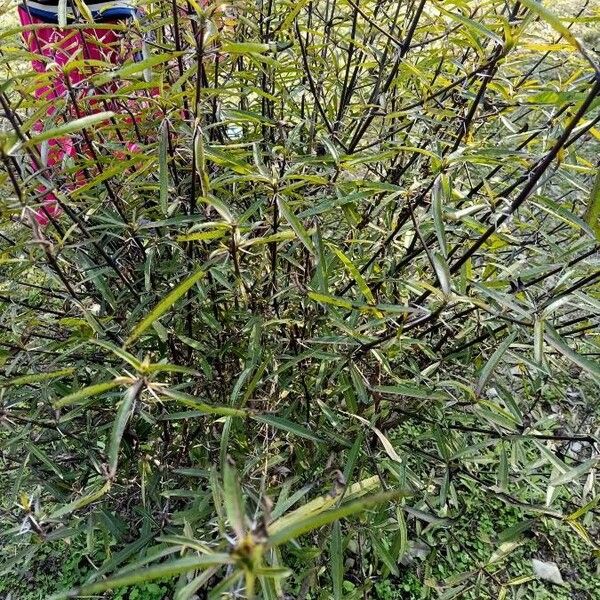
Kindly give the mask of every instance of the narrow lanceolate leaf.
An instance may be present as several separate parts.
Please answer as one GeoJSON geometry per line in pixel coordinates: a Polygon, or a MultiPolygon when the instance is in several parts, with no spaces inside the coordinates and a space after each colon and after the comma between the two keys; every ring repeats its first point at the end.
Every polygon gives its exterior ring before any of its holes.
{"type": "Polygon", "coordinates": [[[273,579],[281,579],[289,577],[293,573],[290,569],[283,567],[277,567],[261,566],[256,568],[256,575],[261,577],[265,577],[273,579]]]}
{"type": "Polygon", "coordinates": [[[142,368],[142,364],[140,360],[135,357],[135,356],[112,343],[104,340],[94,340],[94,339],[89,342],[96,344],[105,349],[108,350],[116,356],[120,358],[132,366],[136,371],[140,371],[142,368]]]}
{"type": "Polygon", "coordinates": [[[58,127],[44,131],[30,138],[24,145],[26,147],[32,147],[37,145],[44,141],[52,139],[59,139],[65,136],[108,120],[115,115],[113,112],[107,111],[90,115],[77,119],[71,121],[58,127]]]}
{"type": "Polygon", "coordinates": [[[451,294],[451,279],[449,267],[447,262],[441,253],[435,252],[431,255],[432,263],[440,286],[444,294],[451,294]]]}
{"type": "Polygon", "coordinates": [[[477,34],[481,34],[495,41],[500,44],[503,42],[502,38],[479,22],[468,18],[460,14],[451,12],[444,9],[438,4],[436,3],[440,11],[451,19],[460,23],[472,30],[477,34]]]}
{"type": "Polygon", "coordinates": [[[285,201],[281,196],[277,196],[277,202],[280,212],[295,232],[298,237],[310,253],[314,255],[316,254],[314,247],[309,234],[302,224],[301,222],[285,201]]]}
{"type": "Polygon", "coordinates": [[[67,4],[68,6],[67,0],[58,0],[58,13],[57,15],[59,28],[64,28],[67,24],[67,4]]]}
{"type": "Polygon", "coordinates": [[[77,7],[77,9],[83,18],[90,23],[94,22],[93,16],[91,11],[87,5],[83,0],[74,0],[74,2],[77,7]]]}
{"type": "Polygon", "coordinates": [[[102,498],[111,488],[111,483],[108,481],[102,485],[102,486],[67,504],[62,506],[47,517],[47,521],[54,521],[83,508],[102,498]]]}
{"type": "Polygon", "coordinates": [[[284,19],[281,23],[276,29],[284,33],[288,29],[289,29],[300,12],[304,7],[310,0],[299,0],[299,1],[291,5],[292,6],[291,10],[287,14],[284,19]]]}
{"type": "Polygon", "coordinates": [[[514,332],[505,339],[492,355],[482,370],[476,389],[477,395],[481,395],[482,392],[502,357],[517,336],[517,332],[514,332]]]}
{"type": "Polygon", "coordinates": [[[109,381],[85,387],[62,398],[53,404],[54,408],[59,408],[77,403],[88,398],[100,395],[115,388],[126,385],[132,384],[134,380],[128,377],[120,377],[109,381]]]}
{"type": "Polygon", "coordinates": [[[199,371],[190,367],[183,366],[169,363],[156,363],[154,364],[143,365],[142,369],[141,369],[143,373],[159,373],[163,372],[180,373],[185,373],[195,375],[199,375],[199,371]]]}
{"type": "Polygon", "coordinates": [[[541,366],[544,362],[544,330],[545,324],[544,319],[540,317],[536,317],[534,323],[534,359],[537,364],[541,366]]]}
{"type": "Polygon", "coordinates": [[[201,556],[189,556],[143,569],[136,570],[85,586],[71,590],[60,592],[52,596],[49,600],[61,600],[97,594],[113,589],[140,584],[158,579],[171,578],[178,576],[183,573],[209,568],[218,565],[232,564],[232,560],[227,553],[215,553],[201,556]]]}
{"type": "Polygon", "coordinates": [[[239,540],[243,539],[246,533],[246,521],[244,506],[244,501],[237,471],[230,458],[225,462],[223,477],[224,504],[226,513],[230,524],[239,540]]]}
{"type": "Polygon", "coordinates": [[[167,62],[184,53],[182,52],[174,52],[168,53],[164,52],[149,57],[139,62],[129,62],[123,67],[118,70],[111,73],[100,73],[94,81],[99,83],[103,82],[105,76],[110,79],[118,77],[124,79],[132,76],[143,71],[149,71],[149,79],[152,75],[151,69],[159,64],[167,62]]]}
{"type": "Polygon", "coordinates": [[[572,513],[568,515],[567,519],[573,521],[578,519],[582,516],[586,514],[591,510],[596,507],[596,506],[600,501],[600,496],[593,499],[585,505],[581,507],[572,513]]]}
{"type": "Polygon", "coordinates": [[[534,13],[538,15],[541,19],[547,23],[558,33],[562,36],[572,45],[579,50],[581,50],[581,44],[566,25],[564,25],[557,15],[556,15],[542,4],[542,0],[521,0],[521,4],[525,5],[534,13]]]}
{"type": "Polygon", "coordinates": [[[443,174],[439,174],[436,179],[432,191],[432,209],[433,213],[435,230],[441,252],[443,257],[447,257],[448,253],[445,229],[443,217],[443,212],[444,202],[447,198],[446,191],[448,187],[447,176],[443,174]]]}
{"type": "Polygon", "coordinates": [[[213,195],[209,195],[203,198],[202,198],[204,202],[216,210],[218,214],[222,217],[224,221],[230,225],[235,223],[235,219],[232,213],[227,205],[220,199],[213,195]]]}
{"type": "Polygon", "coordinates": [[[340,249],[333,245],[329,246],[344,265],[348,272],[354,280],[366,301],[371,304],[375,304],[375,298],[373,294],[359,270],[345,254],[340,249]]]}
{"type": "Polygon", "coordinates": [[[308,297],[315,301],[324,303],[325,304],[335,306],[349,310],[353,308],[353,305],[351,301],[345,299],[324,294],[312,291],[308,291],[308,297]]]}
{"type": "MultiPolygon", "coordinates": [[[[199,177],[201,190],[201,198],[205,200],[209,198],[210,192],[210,181],[206,164],[206,155],[204,145],[204,138],[202,130],[199,126],[196,129],[194,136],[194,145],[195,167],[199,177]]],[[[230,214],[228,221],[230,223],[234,222],[230,214]]]]}
{"type": "MultiPolygon", "coordinates": [[[[285,512],[283,508],[280,511],[285,513],[273,521],[270,527],[270,532],[273,534],[286,527],[291,523],[295,522],[309,515],[315,515],[332,508],[339,503],[339,497],[328,493],[327,495],[318,497],[305,503],[298,508],[290,512],[285,512]]],[[[344,496],[347,502],[358,499],[378,489],[381,485],[381,481],[376,474],[353,484],[346,488],[344,496]]],[[[301,489],[293,497],[300,493],[295,502],[304,496],[301,489]]],[[[274,516],[278,511],[274,511],[274,516]]]]}
{"type": "Polygon", "coordinates": [[[55,472],[60,479],[64,479],[64,475],[58,465],[52,461],[42,449],[35,444],[28,441],[25,441],[24,443],[28,450],[30,452],[35,456],[45,465],[54,472],[55,472]]]}
{"type": "Polygon", "coordinates": [[[241,409],[220,405],[209,404],[201,401],[189,394],[176,390],[163,387],[158,387],[151,385],[151,387],[160,395],[170,398],[183,405],[206,414],[210,414],[224,416],[232,416],[243,417],[247,416],[247,411],[241,409]]]}
{"type": "Polygon", "coordinates": [[[407,553],[409,549],[408,538],[408,534],[406,520],[404,513],[401,507],[397,507],[396,514],[398,525],[399,539],[399,543],[397,548],[399,556],[403,556],[407,553]]]}
{"type": "Polygon", "coordinates": [[[159,203],[163,214],[167,215],[168,203],[169,176],[168,169],[168,152],[169,134],[168,121],[164,120],[160,128],[159,151],[159,203]]]}
{"type": "Polygon", "coordinates": [[[600,381],[600,364],[585,357],[574,351],[570,347],[549,324],[546,324],[546,331],[543,338],[553,347],[571,361],[594,377],[596,381],[600,381]]]}
{"type": "Polygon", "coordinates": [[[191,241],[201,241],[205,242],[223,238],[229,233],[229,228],[226,229],[215,229],[208,231],[201,231],[195,232],[188,234],[177,236],[176,240],[180,242],[191,241]]]}
{"type": "Polygon", "coordinates": [[[599,166],[596,176],[595,181],[590,196],[584,217],[585,222],[590,226],[599,240],[600,240],[600,168],[599,166]]]}
{"type": "Polygon", "coordinates": [[[387,504],[408,494],[400,490],[395,490],[378,494],[351,502],[334,509],[328,510],[317,514],[313,514],[306,516],[302,516],[289,522],[285,526],[269,536],[268,542],[270,546],[278,546],[311,531],[315,530],[334,521],[359,513],[363,512],[375,506],[382,504],[387,504]]]}
{"type": "Polygon", "coordinates": [[[0,388],[2,387],[17,386],[38,383],[73,374],[75,370],[74,368],[66,368],[46,373],[35,373],[19,376],[1,381],[0,382],[0,388]]]}
{"type": "Polygon", "coordinates": [[[194,578],[182,588],[176,591],[173,600],[191,600],[197,598],[196,592],[210,580],[215,574],[217,570],[215,566],[204,571],[199,575],[194,578]]]}
{"type": "Polygon", "coordinates": [[[276,428],[313,441],[321,442],[321,438],[303,426],[284,418],[274,415],[270,415],[254,415],[252,418],[257,421],[270,425],[276,428]]]}
{"type": "Polygon", "coordinates": [[[383,542],[380,538],[378,533],[376,533],[371,536],[371,542],[376,555],[385,565],[388,569],[393,575],[398,576],[399,574],[398,568],[396,562],[383,542]]]}
{"type": "Polygon", "coordinates": [[[110,440],[108,448],[108,458],[109,474],[111,478],[115,476],[118,463],[118,458],[121,441],[129,419],[134,409],[136,400],[144,384],[142,380],[137,380],[131,387],[127,389],[119,406],[117,413],[111,432],[110,440]]]}
{"type": "Polygon", "coordinates": [[[340,522],[336,521],[332,526],[332,530],[330,546],[331,574],[334,600],[343,600],[344,559],[343,548],[343,541],[340,522]]]}
{"type": "Polygon", "coordinates": [[[445,392],[432,390],[424,386],[421,386],[409,383],[399,383],[389,386],[375,386],[370,388],[375,392],[385,395],[392,395],[426,399],[430,399],[443,400],[448,398],[448,396],[445,392]]]}
{"type": "Polygon", "coordinates": [[[594,457],[573,468],[556,478],[550,481],[549,485],[553,487],[557,487],[561,485],[564,485],[587,474],[590,470],[600,463],[600,458],[594,457]]]}
{"type": "Polygon", "coordinates": [[[169,311],[173,305],[205,275],[204,270],[198,270],[178,285],[170,292],[135,326],[126,342],[126,346],[134,341],[156,321],[169,311]]]}
{"type": "Polygon", "coordinates": [[[383,432],[363,417],[359,415],[349,413],[345,411],[339,411],[359,421],[374,432],[381,442],[388,456],[394,461],[398,463],[403,463],[402,459],[396,451],[393,445],[383,432]]]}

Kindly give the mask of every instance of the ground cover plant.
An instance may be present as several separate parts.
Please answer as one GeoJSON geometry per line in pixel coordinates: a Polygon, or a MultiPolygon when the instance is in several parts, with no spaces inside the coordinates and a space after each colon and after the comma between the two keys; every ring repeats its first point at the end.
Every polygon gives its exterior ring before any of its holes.
{"type": "Polygon", "coordinates": [[[10,600],[72,597],[209,599],[598,598],[599,343],[600,131],[599,9],[598,2],[382,0],[277,0],[206,5],[190,2],[146,2],[146,18],[121,28],[142,56],[119,67],[80,58],[66,68],[84,69],[97,91],[93,105],[73,91],[50,107],[33,93],[54,75],[51,61],[43,74],[32,74],[10,3],[2,5],[1,51],[0,382],[1,516],[0,593],[10,600]],[[53,169],[42,169],[45,140],[68,134],[78,151],[53,169]],[[39,187],[52,190],[62,210],[43,227],[32,215],[44,200],[39,187]]]}

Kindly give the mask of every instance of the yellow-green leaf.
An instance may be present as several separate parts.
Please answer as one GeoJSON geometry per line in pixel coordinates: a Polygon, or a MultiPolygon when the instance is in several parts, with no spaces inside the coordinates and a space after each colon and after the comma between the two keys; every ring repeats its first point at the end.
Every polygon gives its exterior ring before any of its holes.
{"type": "Polygon", "coordinates": [[[149,314],[145,317],[135,326],[126,342],[126,346],[136,339],[157,320],[170,310],[169,309],[206,274],[203,270],[198,270],[183,281],[172,290],[151,310],[149,314]]]}
{"type": "Polygon", "coordinates": [[[586,209],[584,217],[585,222],[590,226],[599,240],[600,240],[600,168],[599,166],[595,180],[586,209]]]}
{"type": "Polygon", "coordinates": [[[36,373],[18,376],[13,378],[0,381],[0,387],[16,386],[42,382],[72,374],[76,370],[73,368],[66,368],[46,373],[36,373]]]}
{"type": "Polygon", "coordinates": [[[128,377],[120,377],[109,381],[85,387],[62,398],[53,404],[54,408],[59,408],[76,403],[87,398],[99,395],[117,387],[132,383],[134,380],[128,377]]]}
{"type": "Polygon", "coordinates": [[[355,281],[366,301],[371,304],[375,304],[375,298],[373,294],[359,270],[345,254],[338,248],[331,243],[330,246],[336,255],[341,261],[351,276],[355,281]]]}
{"type": "Polygon", "coordinates": [[[294,213],[280,195],[277,199],[278,206],[281,213],[285,219],[290,225],[302,242],[311,254],[315,255],[315,250],[309,235],[307,231],[294,213]]]}

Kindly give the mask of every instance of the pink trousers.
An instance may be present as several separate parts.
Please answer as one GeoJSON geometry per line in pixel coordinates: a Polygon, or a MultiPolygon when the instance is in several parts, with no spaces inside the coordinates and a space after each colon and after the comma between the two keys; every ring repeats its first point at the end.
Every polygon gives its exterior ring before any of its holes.
{"type": "MultiPolygon", "coordinates": [[[[49,102],[48,115],[52,116],[56,111],[56,106],[69,96],[71,90],[82,109],[87,114],[104,110],[106,106],[93,99],[94,94],[116,91],[116,84],[112,83],[99,90],[89,83],[89,75],[79,68],[70,68],[69,63],[74,61],[87,60],[101,61],[114,65],[122,64],[127,55],[124,47],[124,37],[120,31],[91,27],[82,29],[60,28],[54,24],[48,23],[28,13],[24,8],[20,7],[18,12],[22,26],[37,25],[47,25],[22,32],[29,51],[40,58],[32,61],[33,69],[39,74],[50,73],[47,83],[37,88],[34,93],[36,98],[49,102]]],[[[49,140],[44,152],[39,153],[44,164],[33,165],[39,169],[52,169],[68,157],[75,158],[77,151],[71,137],[49,140]]],[[[38,189],[43,199],[41,208],[35,211],[35,218],[40,225],[46,225],[51,218],[58,217],[61,211],[55,195],[42,186],[38,189]]],[[[67,119],[77,118],[73,103],[67,101],[67,119]]],[[[43,124],[39,122],[33,126],[34,133],[39,133],[43,128],[43,124]]],[[[129,144],[129,149],[134,151],[133,144],[129,144]]]]}

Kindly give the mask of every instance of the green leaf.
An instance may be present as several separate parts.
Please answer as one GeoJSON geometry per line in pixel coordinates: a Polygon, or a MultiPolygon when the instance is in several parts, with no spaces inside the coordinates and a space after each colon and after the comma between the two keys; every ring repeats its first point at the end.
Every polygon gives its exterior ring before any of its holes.
{"type": "Polygon", "coordinates": [[[107,454],[109,470],[109,475],[111,478],[115,476],[118,463],[118,457],[121,441],[128,421],[134,409],[135,402],[144,384],[143,380],[138,380],[131,387],[127,389],[121,402],[112,428],[107,454]]]}
{"type": "Polygon", "coordinates": [[[343,544],[340,521],[335,521],[332,526],[332,530],[330,546],[331,574],[334,600],[343,600],[344,561],[343,544]]]}
{"type": "Polygon", "coordinates": [[[584,475],[588,474],[590,470],[594,468],[598,464],[600,464],[600,458],[594,457],[584,462],[549,482],[549,486],[556,487],[567,484],[574,480],[579,478],[584,475]]]}
{"type": "Polygon", "coordinates": [[[144,365],[142,368],[142,372],[147,373],[160,373],[164,372],[175,373],[184,373],[194,375],[200,375],[199,371],[190,367],[183,366],[169,363],[156,363],[154,364],[144,365]]]}
{"type": "Polygon", "coordinates": [[[264,566],[260,566],[256,568],[256,575],[261,577],[265,577],[273,579],[281,579],[289,577],[293,573],[292,570],[284,567],[264,566]]]}
{"type": "Polygon", "coordinates": [[[517,336],[517,332],[514,332],[506,338],[498,347],[492,355],[482,370],[479,379],[476,389],[477,396],[481,394],[493,372],[499,363],[502,357],[517,336]]]}
{"type": "Polygon", "coordinates": [[[60,479],[64,479],[64,474],[56,464],[50,460],[46,454],[38,447],[34,444],[26,440],[25,445],[29,451],[51,470],[55,472],[60,479]]]}
{"type": "Polygon", "coordinates": [[[431,260],[438,280],[441,288],[444,294],[451,294],[451,277],[449,267],[444,257],[438,252],[431,253],[431,260]]]}
{"type": "Polygon", "coordinates": [[[250,42],[238,42],[236,43],[230,42],[223,45],[222,51],[227,54],[261,54],[267,52],[270,48],[269,44],[250,42]]]}
{"type": "Polygon", "coordinates": [[[160,127],[159,148],[159,203],[163,214],[167,216],[168,208],[169,177],[168,168],[168,156],[169,134],[168,121],[164,120],[160,127]]]}
{"type": "Polygon", "coordinates": [[[441,174],[436,177],[432,191],[432,208],[436,235],[443,258],[448,256],[448,250],[443,215],[444,200],[448,199],[447,191],[449,186],[446,174],[441,174]]]}
{"type": "Polygon", "coordinates": [[[591,227],[600,242],[600,167],[597,172],[592,190],[589,198],[584,217],[585,222],[591,227]]]}
{"type": "Polygon", "coordinates": [[[158,65],[172,60],[185,53],[183,52],[172,52],[168,53],[165,52],[148,57],[139,62],[135,61],[127,64],[118,70],[112,73],[101,73],[94,79],[94,83],[98,82],[99,84],[104,83],[108,80],[115,78],[124,79],[135,75],[140,72],[145,71],[151,74],[151,69],[158,65]]]}
{"type": "Polygon", "coordinates": [[[377,533],[370,536],[371,542],[376,555],[385,565],[388,569],[394,576],[399,576],[399,571],[397,565],[395,561],[381,539],[377,533]]]}
{"type": "Polygon", "coordinates": [[[398,547],[398,556],[404,556],[408,552],[409,548],[407,527],[404,512],[401,507],[398,507],[396,514],[398,525],[399,536],[398,539],[399,540],[398,547]]]}
{"type": "Polygon", "coordinates": [[[307,249],[312,255],[316,255],[316,253],[309,234],[300,221],[281,196],[277,195],[277,202],[280,212],[295,232],[298,237],[307,249]]]}
{"type": "Polygon", "coordinates": [[[371,304],[375,304],[375,298],[373,294],[359,270],[341,250],[332,244],[329,244],[329,246],[342,262],[351,276],[355,281],[366,301],[371,304]]]}
{"type": "MultiPolygon", "coordinates": [[[[400,490],[392,490],[347,503],[337,508],[315,514],[311,514],[288,521],[284,527],[278,529],[273,533],[269,535],[268,544],[271,546],[278,546],[309,532],[319,528],[334,521],[359,513],[364,512],[369,509],[380,504],[387,504],[408,494],[400,490]]],[[[270,527],[272,528],[277,522],[270,527]]]]}
{"type": "Polygon", "coordinates": [[[223,238],[229,233],[229,229],[220,228],[208,231],[203,231],[193,232],[189,234],[181,235],[177,236],[176,240],[179,242],[194,241],[210,241],[223,238]]]}
{"type": "Polygon", "coordinates": [[[571,361],[582,369],[588,372],[594,378],[596,382],[600,381],[600,365],[584,356],[579,354],[573,350],[568,345],[550,325],[546,322],[546,331],[543,338],[553,347],[571,361]]]}
{"type": "Polygon", "coordinates": [[[0,382],[0,388],[5,387],[34,384],[32,383],[38,383],[54,379],[73,374],[76,369],[71,367],[53,371],[46,373],[36,373],[19,376],[1,381],[0,382]]]}
{"type": "Polygon", "coordinates": [[[468,18],[460,14],[448,11],[441,7],[439,3],[436,2],[437,8],[444,14],[453,20],[458,22],[477,33],[478,33],[493,40],[499,44],[503,43],[502,38],[479,22],[468,18]]]}
{"type": "Polygon", "coordinates": [[[50,139],[59,139],[73,133],[93,126],[108,120],[114,116],[114,112],[107,111],[90,115],[70,121],[62,125],[42,132],[30,137],[28,141],[22,145],[26,148],[30,148],[50,139]]]}
{"type": "Polygon", "coordinates": [[[370,429],[380,440],[386,452],[391,459],[399,464],[403,462],[401,457],[398,454],[393,445],[383,432],[365,418],[358,415],[349,413],[345,411],[339,411],[344,414],[357,420],[370,429]]]}
{"type": "Polygon", "coordinates": [[[234,530],[238,540],[242,540],[246,533],[246,518],[244,506],[244,501],[238,475],[234,465],[230,458],[225,463],[223,476],[224,496],[224,500],[225,510],[230,524],[234,530]]]}
{"type": "Polygon", "coordinates": [[[111,486],[110,482],[106,482],[102,486],[78,499],[62,506],[47,517],[47,521],[55,521],[65,516],[83,508],[95,502],[101,498],[110,490],[111,486]]]}
{"type": "Polygon", "coordinates": [[[375,392],[385,395],[391,395],[402,396],[425,399],[440,400],[444,400],[448,398],[448,395],[444,392],[431,390],[424,386],[420,386],[409,383],[398,383],[390,386],[375,386],[370,389],[375,392]]]}
{"type": "Polygon", "coordinates": [[[547,23],[567,41],[577,49],[581,51],[581,46],[579,42],[575,37],[569,28],[562,23],[558,16],[542,5],[542,0],[521,0],[521,4],[525,5],[534,13],[538,15],[541,19],[547,23]]]}
{"type": "Polygon", "coordinates": [[[315,301],[345,309],[351,310],[354,307],[351,301],[345,299],[324,294],[313,291],[308,291],[308,297],[315,301]]]}
{"type": "Polygon", "coordinates": [[[141,584],[158,579],[173,578],[181,574],[220,565],[232,564],[233,561],[227,553],[216,553],[208,555],[188,556],[147,568],[137,570],[121,575],[117,575],[111,578],[67,591],[63,591],[51,596],[48,600],[62,600],[97,594],[113,589],[141,584]]]}
{"type": "Polygon", "coordinates": [[[111,352],[129,364],[137,371],[142,371],[142,363],[135,356],[123,349],[110,342],[102,340],[92,339],[91,342],[111,352]]]}
{"type": "Polygon", "coordinates": [[[297,2],[291,3],[291,10],[287,14],[285,18],[275,30],[284,32],[288,30],[300,12],[311,0],[298,0],[297,2]]]}
{"type": "Polygon", "coordinates": [[[120,377],[109,381],[89,386],[67,395],[62,398],[53,404],[54,408],[61,408],[68,405],[75,404],[82,400],[102,394],[107,391],[111,390],[115,388],[133,383],[133,379],[126,377],[120,377]]]}
{"type": "Polygon", "coordinates": [[[135,326],[125,344],[128,345],[134,341],[158,319],[168,312],[170,308],[206,274],[203,270],[199,269],[194,273],[179,284],[173,289],[135,326]]]}
{"type": "Polygon", "coordinates": [[[494,551],[488,560],[488,565],[501,561],[519,547],[523,545],[525,542],[521,540],[514,540],[501,543],[498,548],[494,551]]]}
{"type": "Polygon", "coordinates": [[[196,592],[214,576],[218,569],[214,567],[206,570],[194,578],[182,588],[176,591],[173,600],[192,600],[192,598],[197,598],[196,592]]]}
{"type": "Polygon", "coordinates": [[[278,416],[266,414],[267,415],[253,415],[252,418],[257,421],[264,423],[276,428],[293,434],[303,438],[317,442],[321,442],[321,438],[306,428],[298,424],[278,416]]]}
{"type": "Polygon", "coordinates": [[[538,365],[543,366],[544,362],[544,334],[545,322],[543,318],[537,315],[534,322],[534,359],[538,365]]]}
{"type": "Polygon", "coordinates": [[[244,417],[248,415],[247,411],[241,409],[220,405],[209,404],[198,400],[193,396],[180,391],[160,386],[155,391],[159,394],[171,398],[179,403],[206,414],[210,414],[224,416],[229,416],[244,417]]]}
{"type": "Polygon", "coordinates": [[[235,223],[235,219],[228,206],[220,199],[213,195],[209,195],[201,200],[216,210],[217,212],[227,224],[231,225],[235,223]]]}
{"type": "Polygon", "coordinates": [[[87,5],[83,0],[74,0],[74,2],[77,7],[77,9],[81,15],[86,21],[90,23],[94,23],[93,15],[91,11],[87,5]]]}

